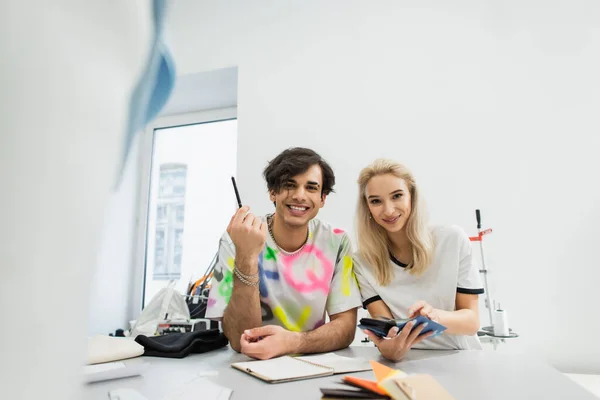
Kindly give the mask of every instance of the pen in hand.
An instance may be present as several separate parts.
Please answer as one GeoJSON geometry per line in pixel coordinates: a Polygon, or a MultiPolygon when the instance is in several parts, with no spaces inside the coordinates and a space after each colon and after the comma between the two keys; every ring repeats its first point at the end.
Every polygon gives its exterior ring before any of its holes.
{"type": "Polygon", "coordinates": [[[235,178],[232,176],[231,178],[237,201],[239,208],[243,207],[242,206],[241,200],[240,197],[236,183],[235,178]]]}

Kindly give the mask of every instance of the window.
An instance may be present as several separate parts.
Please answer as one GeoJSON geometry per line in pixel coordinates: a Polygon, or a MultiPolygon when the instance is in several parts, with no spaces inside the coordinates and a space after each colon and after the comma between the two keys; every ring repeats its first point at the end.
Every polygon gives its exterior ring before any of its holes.
{"type": "Polygon", "coordinates": [[[235,176],[237,152],[237,122],[234,109],[226,111],[196,114],[185,119],[165,118],[148,131],[142,149],[146,149],[146,163],[142,154],[142,168],[147,174],[142,181],[141,195],[139,256],[138,261],[138,301],[133,306],[139,311],[164,287],[173,281],[177,290],[184,292],[190,280],[199,278],[210,264],[218,248],[218,242],[236,208],[235,197],[231,195],[231,176],[235,176]],[[227,194],[228,201],[223,201],[223,194],[227,194]]]}

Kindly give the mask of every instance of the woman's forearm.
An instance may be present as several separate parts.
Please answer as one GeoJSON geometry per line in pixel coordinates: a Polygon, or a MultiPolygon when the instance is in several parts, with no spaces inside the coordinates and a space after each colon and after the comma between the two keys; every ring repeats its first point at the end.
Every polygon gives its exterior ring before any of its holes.
{"type": "Polygon", "coordinates": [[[437,314],[439,318],[439,323],[445,326],[447,329],[444,333],[455,335],[472,335],[476,334],[480,326],[479,317],[472,309],[460,309],[462,310],[450,311],[437,310],[437,314]]]}

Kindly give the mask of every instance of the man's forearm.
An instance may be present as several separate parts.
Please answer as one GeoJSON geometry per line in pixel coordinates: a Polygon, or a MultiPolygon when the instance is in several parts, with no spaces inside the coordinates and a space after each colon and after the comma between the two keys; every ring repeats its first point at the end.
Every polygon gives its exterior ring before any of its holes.
{"type": "Polygon", "coordinates": [[[299,333],[295,351],[295,353],[313,353],[333,351],[348,347],[354,339],[356,330],[355,322],[356,320],[356,310],[349,310],[343,318],[338,318],[312,331],[299,333]]]}
{"type": "MultiPolygon", "coordinates": [[[[262,325],[262,314],[260,304],[260,296],[258,286],[250,286],[241,282],[234,272],[233,277],[233,285],[232,294],[223,316],[223,330],[233,349],[240,352],[240,339],[241,335],[246,329],[250,329],[258,327],[262,325]]],[[[249,268],[245,265],[244,271],[253,270],[252,266],[249,268]]]]}
{"type": "Polygon", "coordinates": [[[438,310],[439,322],[447,328],[445,333],[457,335],[472,335],[476,334],[479,328],[479,318],[473,310],[467,309],[461,309],[463,310],[449,311],[438,310]]]}

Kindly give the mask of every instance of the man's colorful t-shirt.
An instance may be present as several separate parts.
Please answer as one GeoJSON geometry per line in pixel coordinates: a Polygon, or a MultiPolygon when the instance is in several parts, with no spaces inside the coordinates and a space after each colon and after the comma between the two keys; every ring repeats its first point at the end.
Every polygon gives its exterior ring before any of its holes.
{"type": "MultiPolygon", "coordinates": [[[[309,235],[306,245],[297,253],[290,256],[280,250],[269,234],[267,235],[265,248],[259,256],[258,265],[260,282],[259,286],[263,325],[278,325],[293,331],[310,331],[324,324],[326,311],[329,316],[361,306],[361,300],[356,278],[353,271],[352,250],[348,235],[342,230],[332,228],[324,222],[314,219],[309,222],[309,235]]],[[[230,299],[233,287],[233,269],[235,265],[235,246],[226,232],[220,240],[218,258],[214,271],[207,307],[206,318],[220,320],[230,299]]]]}

